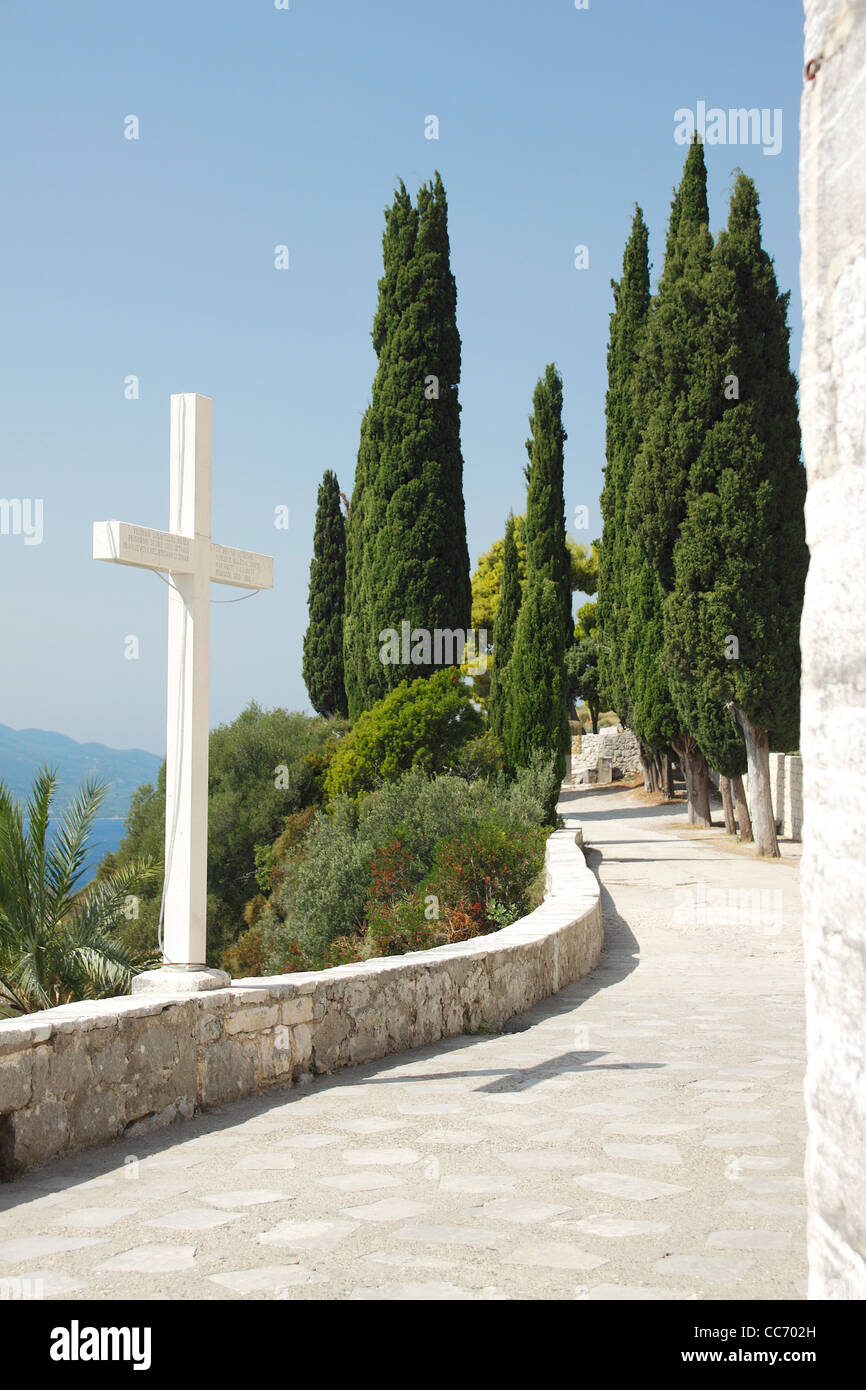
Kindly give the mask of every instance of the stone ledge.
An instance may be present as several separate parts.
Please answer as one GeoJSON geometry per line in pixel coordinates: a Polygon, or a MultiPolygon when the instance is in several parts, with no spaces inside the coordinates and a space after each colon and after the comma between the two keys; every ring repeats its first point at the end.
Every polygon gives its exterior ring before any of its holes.
{"type": "Polygon", "coordinates": [[[219,1105],[263,1089],[378,1058],[484,1026],[497,1027],[594,968],[604,943],[599,888],[580,851],[580,826],[570,817],[566,828],[549,835],[545,851],[546,895],[540,908],[506,928],[470,941],[313,972],[232,981],[228,987],[193,993],[144,994],[70,1004],[0,1024],[0,1181],[71,1152],[164,1126],[208,1106],[219,1105]]]}

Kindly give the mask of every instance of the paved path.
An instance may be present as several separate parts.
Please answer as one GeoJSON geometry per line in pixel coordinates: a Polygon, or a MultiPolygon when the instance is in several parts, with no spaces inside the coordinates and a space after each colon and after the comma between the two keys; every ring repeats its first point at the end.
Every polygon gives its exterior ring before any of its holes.
{"type": "Polygon", "coordinates": [[[628,790],[588,789],[565,797],[580,819],[604,888],[606,952],[596,972],[520,1018],[501,1036],[462,1037],[212,1112],[133,1145],[114,1145],[46,1168],[0,1190],[0,1294],[42,1290],[45,1297],[361,1299],[658,1298],[669,1299],[804,1298],[802,975],[797,864],[762,864],[676,833],[682,810],[646,807],[628,790]],[[742,892],[758,891],[756,922],[743,922],[742,892]],[[722,890],[702,910],[699,893],[722,890]]]}

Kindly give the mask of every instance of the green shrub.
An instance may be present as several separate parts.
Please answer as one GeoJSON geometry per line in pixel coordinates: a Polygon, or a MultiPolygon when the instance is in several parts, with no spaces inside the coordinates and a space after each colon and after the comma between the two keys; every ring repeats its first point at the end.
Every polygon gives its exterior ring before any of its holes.
{"type": "MultiPolygon", "coordinates": [[[[234,720],[211,731],[209,745],[208,894],[208,961],[215,964],[243,929],[245,905],[257,888],[268,889],[259,876],[273,866],[255,852],[263,844],[272,848],[290,816],[323,802],[323,775],[346,721],[325,719],[278,709],[266,711],[253,703],[234,720]]],[[[133,795],[126,823],[126,835],[115,855],[107,856],[100,874],[120,869],[145,854],[162,863],[165,819],[165,767],[163,763],[156,786],[143,786],[133,795]]],[[[163,880],[160,875],[142,896],[139,920],[134,924],[140,946],[155,946],[163,880]]]]}
{"type": "Polygon", "coordinates": [[[482,732],[484,720],[472,701],[470,691],[455,668],[446,668],[429,677],[402,683],[361,715],[352,729],[341,741],[325,774],[325,787],[329,798],[345,795],[354,797],[398,778],[406,770],[416,767],[429,774],[449,769],[464,746],[482,732]]]}
{"type": "MultiPolygon", "coordinates": [[[[462,778],[445,774],[430,778],[418,767],[356,801],[342,795],[315,816],[301,847],[270,872],[273,890],[266,904],[254,898],[248,922],[257,935],[249,950],[261,963],[257,974],[317,968],[367,956],[421,949],[502,927],[526,911],[527,890],[538,874],[544,854],[544,799],[551,781],[550,766],[537,758],[511,782],[503,777],[470,785],[462,778]],[[431,894],[440,900],[439,918],[429,917],[426,910],[431,894]]],[[[244,950],[243,937],[232,960],[239,960],[244,950]]]]}

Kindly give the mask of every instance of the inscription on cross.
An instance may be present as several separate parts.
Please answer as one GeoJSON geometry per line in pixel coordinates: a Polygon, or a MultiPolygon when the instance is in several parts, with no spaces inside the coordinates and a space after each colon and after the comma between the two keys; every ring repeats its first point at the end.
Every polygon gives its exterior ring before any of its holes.
{"type": "Polygon", "coordinates": [[[273,558],[216,544],[211,539],[211,400],[189,392],[171,396],[170,490],[170,531],[164,531],[112,520],[93,524],[93,558],[168,573],[168,614],[166,812],[163,968],[137,976],[132,990],[167,992],[217,988],[230,982],[226,973],[206,968],[207,827],[210,582],[255,590],[273,588],[273,558]]]}

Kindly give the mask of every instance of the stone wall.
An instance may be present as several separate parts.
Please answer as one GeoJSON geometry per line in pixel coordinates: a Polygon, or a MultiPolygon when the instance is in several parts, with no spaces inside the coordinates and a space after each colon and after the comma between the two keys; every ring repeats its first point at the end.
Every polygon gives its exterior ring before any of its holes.
{"type": "Polygon", "coordinates": [[[616,773],[626,778],[641,774],[640,751],[638,742],[634,734],[628,729],[616,731],[601,730],[598,735],[588,734],[573,736],[569,774],[573,777],[580,769],[596,769],[599,758],[609,760],[616,773]]]}
{"type": "MultiPolygon", "coordinates": [[[[783,753],[770,752],[769,763],[772,802],[778,831],[784,837],[797,842],[802,841],[803,809],[803,764],[801,755],[787,755],[783,753]]],[[[744,774],[742,780],[747,799],[751,808],[748,776],[744,774]]],[[[712,770],[711,778],[715,786],[719,786],[719,773],[712,770]]]]}
{"type": "Polygon", "coordinates": [[[802,759],[799,755],[787,755],[779,753],[770,753],[771,795],[776,818],[782,836],[795,841],[802,841],[803,803],[803,782],[802,759]]]}
{"type": "Polygon", "coordinates": [[[140,995],[68,1005],[0,1023],[0,1176],[3,1180],[62,1154],[167,1125],[202,1108],[234,1101],[255,1091],[426,1044],[481,1026],[496,1027],[593,969],[604,941],[598,884],[578,848],[579,828],[573,824],[549,836],[546,849],[546,897],[538,910],[499,932],[455,945],[311,973],[239,980],[223,990],[177,996],[140,995]]]}
{"type": "Polygon", "coordinates": [[[814,80],[806,80],[802,97],[800,187],[804,335],[800,374],[804,456],[808,472],[807,531],[811,555],[802,628],[803,675],[801,744],[805,795],[803,884],[808,1053],[806,1081],[810,1291],[812,1298],[862,1300],[866,1295],[866,1057],[863,1052],[866,1005],[866,758],[866,566],[863,559],[866,528],[866,145],[866,2],[862,0],[806,0],[805,61],[820,60],[814,80]]]}

